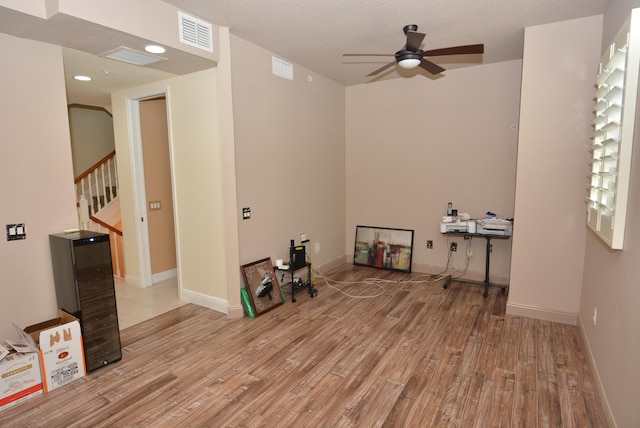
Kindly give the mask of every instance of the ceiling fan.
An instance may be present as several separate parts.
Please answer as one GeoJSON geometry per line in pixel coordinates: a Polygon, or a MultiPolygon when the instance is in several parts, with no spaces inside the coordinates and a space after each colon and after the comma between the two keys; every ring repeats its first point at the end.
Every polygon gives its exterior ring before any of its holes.
{"type": "Polygon", "coordinates": [[[484,44],[479,44],[459,46],[423,51],[420,47],[425,36],[424,33],[417,32],[418,26],[414,24],[404,26],[403,30],[406,36],[406,42],[405,46],[394,54],[367,54],[351,53],[343,54],[343,56],[395,56],[395,60],[368,74],[367,77],[374,76],[389,68],[397,63],[401,67],[407,69],[415,68],[419,66],[428,72],[435,75],[445,71],[445,69],[425,58],[435,56],[473,54],[480,54],[484,53],[484,44]]]}

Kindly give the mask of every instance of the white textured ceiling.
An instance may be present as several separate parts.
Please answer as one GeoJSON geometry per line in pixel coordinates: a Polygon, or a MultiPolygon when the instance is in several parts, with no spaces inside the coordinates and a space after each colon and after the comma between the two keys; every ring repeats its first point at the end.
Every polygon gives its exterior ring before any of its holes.
{"type": "MultiPolygon", "coordinates": [[[[408,24],[417,24],[419,32],[427,33],[422,48],[433,49],[484,42],[485,54],[429,58],[446,69],[471,65],[484,64],[522,58],[524,28],[531,26],[601,14],[605,12],[612,0],[164,0],[192,15],[229,28],[231,33],[268,50],[283,59],[300,65],[344,85],[352,85],[381,79],[418,77],[432,78],[420,69],[400,72],[393,66],[373,79],[365,76],[393,59],[393,57],[342,57],[343,53],[393,53],[402,48],[406,40],[401,28],[408,24]]],[[[67,76],[69,103],[105,106],[110,104],[109,92],[150,82],[170,75],[199,70],[211,66],[208,62],[174,49],[163,56],[170,58],[157,67],[138,67],[97,57],[95,54],[123,45],[143,43],[141,39],[90,23],[56,16],[44,22],[0,6],[0,31],[17,36],[53,43],[80,51],[64,50],[65,73],[70,75],[88,70],[103,75],[86,85],[79,85],[67,76]]]]}
{"type": "MultiPolygon", "coordinates": [[[[426,33],[422,49],[433,49],[461,45],[484,43],[486,52],[482,55],[429,58],[445,68],[497,62],[522,58],[524,27],[601,14],[605,12],[611,0],[213,0],[164,0],[205,19],[229,27],[231,33],[345,85],[362,83],[372,80],[365,75],[388,62],[393,61],[393,57],[345,58],[342,53],[393,53],[401,49],[406,39],[401,29],[408,24],[417,24],[419,32],[426,33]]],[[[399,76],[394,66],[381,78],[394,78],[399,76]]]]}

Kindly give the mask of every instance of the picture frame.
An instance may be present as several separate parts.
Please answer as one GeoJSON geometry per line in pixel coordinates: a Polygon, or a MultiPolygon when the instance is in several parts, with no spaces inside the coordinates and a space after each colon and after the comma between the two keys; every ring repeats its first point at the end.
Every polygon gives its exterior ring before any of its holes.
{"type": "Polygon", "coordinates": [[[354,252],[354,265],[367,266],[382,269],[406,272],[411,273],[413,239],[414,231],[409,229],[397,229],[382,227],[375,227],[358,225],[356,228],[354,252]]]}
{"type": "Polygon", "coordinates": [[[284,303],[283,295],[274,270],[272,262],[270,258],[265,258],[260,260],[250,263],[241,266],[242,274],[256,317],[284,303]]]}

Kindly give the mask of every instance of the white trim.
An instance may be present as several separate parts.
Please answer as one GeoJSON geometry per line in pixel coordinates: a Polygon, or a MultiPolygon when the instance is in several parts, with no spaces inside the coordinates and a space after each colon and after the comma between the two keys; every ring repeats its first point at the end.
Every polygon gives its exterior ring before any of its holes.
{"type": "Polygon", "coordinates": [[[179,295],[181,300],[201,306],[226,314],[228,313],[229,306],[228,301],[213,297],[189,290],[179,289],[179,295]]]}
{"type": "Polygon", "coordinates": [[[573,325],[577,325],[577,312],[571,312],[554,309],[537,307],[508,302],[506,308],[506,314],[511,315],[520,316],[543,320],[573,325]]]}
{"type": "Polygon", "coordinates": [[[174,234],[176,261],[176,273],[178,285],[178,292],[182,292],[181,267],[181,242],[178,224],[180,224],[179,219],[177,197],[177,188],[175,178],[175,153],[174,140],[172,136],[171,107],[170,89],[167,85],[164,89],[166,112],[166,120],[169,155],[172,205],[173,212],[174,234]]]}
{"type": "Polygon", "coordinates": [[[580,332],[585,355],[591,371],[594,377],[596,393],[603,404],[605,417],[607,418],[608,423],[607,425],[615,428],[617,425],[613,416],[613,412],[605,393],[604,388],[595,360],[583,323],[582,318],[578,315],[578,327],[580,332]]]}
{"type": "Polygon", "coordinates": [[[152,282],[153,284],[177,277],[177,269],[172,269],[165,271],[154,274],[152,274],[152,282]]]}
{"type": "Polygon", "coordinates": [[[230,319],[235,319],[244,317],[244,309],[242,306],[234,307],[229,306],[227,312],[227,318],[230,319]]]}
{"type": "Polygon", "coordinates": [[[127,112],[129,128],[129,141],[131,157],[131,168],[133,203],[138,254],[139,273],[140,287],[147,287],[152,285],[148,227],[145,220],[147,216],[143,158],[141,140],[139,101],[144,97],[142,94],[131,98],[127,97],[127,112]]]}
{"type": "Polygon", "coordinates": [[[347,260],[346,256],[341,256],[341,257],[325,263],[323,265],[315,266],[317,270],[326,272],[327,271],[331,269],[336,268],[346,263],[348,261],[347,260]]]}
{"type": "Polygon", "coordinates": [[[175,225],[179,224],[177,215],[176,190],[174,176],[174,149],[171,128],[171,121],[169,95],[169,87],[165,85],[160,85],[134,94],[130,94],[127,98],[127,112],[129,127],[129,138],[131,157],[132,191],[134,198],[134,211],[136,215],[136,236],[138,245],[139,283],[141,287],[149,287],[155,282],[151,270],[151,261],[149,243],[149,234],[147,222],[140,219],[147,219],[147,212],[142,145],[142,139],[140,125],[140,117],[139,102],[151,98],[162,96],[166,97],[167,136],[168,140],[170,157],[170,173],[172,189],[174,224],[174,230],[176,241],[176,257],[178,284],[178,289],[182,290],[182,283],[180,279],[180,250],[178,229],[175,225]]]}

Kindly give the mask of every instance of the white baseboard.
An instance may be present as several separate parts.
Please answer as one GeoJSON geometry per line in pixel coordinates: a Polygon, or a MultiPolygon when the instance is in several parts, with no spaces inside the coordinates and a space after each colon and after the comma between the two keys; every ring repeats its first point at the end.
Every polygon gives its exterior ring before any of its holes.
{"type": "MultiPolygon", "coordinates": [[[[201,306],[229,315],[229,306],[227,301],[217,298],[209,296],[189,290],[182,289],[179,291],[181,300],[201,306]]],[[[233,309],[234,316],[236,313],[238,309],[234,308],[233,309]]]]}
{"type": "Polygon", "coordinates": [[[506,306],[506,313],[510,315],[520,316],[549,321],[573,325],[577,325],[577,312],[570,312],[531,306],[508,302],[506,306]]]}
{"type": "MultiPolygon", "coordinates": [[[[155,274],[152,275],[152,284],[154,284],[168,279],[177,277],[177,269],[172,269],[167,271],[166,271],[155,274]]],[[[132,276],[127,274],[124,279],[126,283],[132,285],[140,287],[140,281],[139,277],[132,276]]]]}
{"type": "Polygon", "coordinates": [[[604,389],[597,367],[593,353],[584,328],[584,325],[580,316],[578,316],[578,326],[581,336],[583,346],[585,353],[591,372],[593,375],[597,395],[603,405],[603,409],[608,422],[608,426],[613,427],[617,427],[612,410],[605,394],[604,389]]]}
{"type": "Polygon", "coordinates": [[[157,274],[152,274],[152,284],[155,284],[162,281],[177,277],[177,268],[175,268],[163,272],[155,273],[157,274]]]}
{"type": "Polygon", "coordinates": [[[227,318],[230,319],[235,319],[244,317],[244,310],[242,306],[240,305],[241,306],[237,306],[233,307],[229,306],[227,312],[227,318]]]}
{"type": "MultiPolygon", "coordinates": [[[[421,263],[412,263],[412,272],[422,273],[434,275],[439,274],[446,275],[452,272],[444,272],[447,268],[443,266],[437,266],[421,263]]],[[[464,275],[458,278],[463,280],[483,282],[485,277],[484,271],[480,272],[476,271],[467,271],[464,275]]],[[[490,273],[489,278],[491,284],[508,286],[510,281],[510,276],[498,275],[490,273]]],[[[339,259],[341,263],[352,262],[353,260],[353,254],[347,254],[339,259]]],[[[454,276],[458,276],[455,273],[454,276]]]]}
{"type": "MultiPolygon", "coordinates": [[[[427,264],[413,263],[412,266],[412,272],[416,272],[430,274],[437,274],[445,271],[445,267],[441,266],[431,266],[427,264]]],[[[468,271],[458,279],[477,282],[484,282],[485,276],[484,271],[480,272],[476,271],[468,271]]],[[[510,276],[498,275],[490,273],[489,278],[490,283],[494,285],[500,285],[509,286],[510,276]]],[[[444,275],[451,274],[456,277],[458,277],[459,273],[453,273],[449,271],[442,274],[444,275]]]]}
{"type": "Polygon", "coordinates": [[[342,256],[338,258],[318,266],[316,266],[317,270],[322,271],[328,271],[331,269],[336,268],[340,266],[346,262],[346,256],[342,256]]]}

